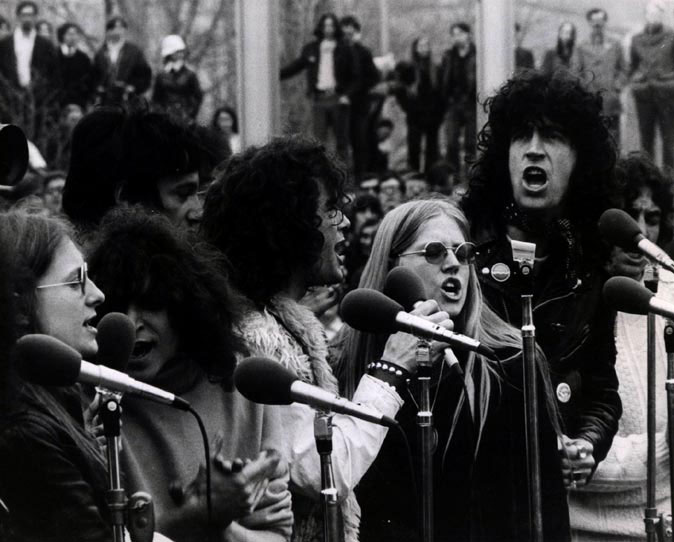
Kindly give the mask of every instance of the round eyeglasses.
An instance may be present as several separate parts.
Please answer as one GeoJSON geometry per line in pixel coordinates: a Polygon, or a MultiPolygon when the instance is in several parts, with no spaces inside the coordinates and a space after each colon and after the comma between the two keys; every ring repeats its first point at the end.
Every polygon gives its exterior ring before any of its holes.
{"type": "Polygon", "coordinates": [[[86,283],[88,279],[88,266],[85,261],[79,269],[77,279],[72,281],[57,283],[36,286],[37,289],[44,289],[53,287],[70,285],[81,284],[81,291],[84,296],[85,293],[86,283]]]}
{"type": "Polygon", "coordinates": [[[438,264],[444,261],[449,251],[452,251],[460,265],[466,265],[474,263],[476,255],[478,254],[475,243],[469,242],[464,242],[454,246],[446,246],[440,242],[430,242],[425,245],[423,250],[417,251],[412,251],[399,254],[399,257],[411,255],[423,255],[427,262],[433,264],[438,264]]]}

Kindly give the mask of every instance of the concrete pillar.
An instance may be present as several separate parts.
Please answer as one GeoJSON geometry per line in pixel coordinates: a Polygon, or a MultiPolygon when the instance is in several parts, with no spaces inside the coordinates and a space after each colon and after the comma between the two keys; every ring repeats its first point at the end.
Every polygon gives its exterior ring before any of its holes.
{"type": "Polygon", "coordinates": [[[389,14],[389,9],[388,0],[379,0],[380,35],[380,55],[384,55],[390,52],[390,37],[389,14]]]}
{"type": "MultiPolygon", "coordinates": [[[[477,82],[478,100],[482,102],[496,91],[511,75],[514,69],[514,11],[513,0],[478,0],[476,4],[476,12],[477,82]]],[[[477,124],[479,130],[486,120],[486,116],[481,106],[478,106],[477,124]]]]}
{"type": "Polygon", "coordinates": [[[243,146],[265,144],[272,136],[280,134],[279,57],[279,13],[278,0],[251,1],[247,0],[236,0],[237,63],[239,126],[243,146]]]}

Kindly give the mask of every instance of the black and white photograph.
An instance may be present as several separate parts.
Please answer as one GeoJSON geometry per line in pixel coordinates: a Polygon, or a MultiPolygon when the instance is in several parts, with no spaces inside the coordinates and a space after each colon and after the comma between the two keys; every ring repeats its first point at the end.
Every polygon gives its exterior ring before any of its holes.
{"type": "Polygon", "coordinates": [[[0,0],[0,542],[673,542],[674,424],[674,0],[0,0]]]}

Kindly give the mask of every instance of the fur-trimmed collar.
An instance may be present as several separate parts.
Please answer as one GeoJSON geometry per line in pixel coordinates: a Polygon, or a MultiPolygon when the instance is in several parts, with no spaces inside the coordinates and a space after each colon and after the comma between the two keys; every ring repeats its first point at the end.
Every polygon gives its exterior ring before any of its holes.
{"type": "MultiPolygon", "coordinates": [[[[244,339],[251,351],[273,358],[292,371],[301,379],[331,392],[338,393],[338,382],[328,362],[328,353],[327,340],[323,326],[310,309],[289,298],[277,296],[273,298],[269,304],[262,309],[251,306],[246,310],[241,330],[244,339]]],[[[350,493],[340,504],[344,523],[345,542],[358,542],[360,515],[360,508],[354,494],[350,493]]],[[[305,518],[296,518],[292,542],[312,542],[319,540],[322,532],[314,514],[320,513],[319,503],[313,503],[314,512],[305,518]]]]}
{"type": "Polygon", "coordinates": [[[246,318],[245,340],[255,346],[254,350],[263,352],[277,360],[285,367],[291,369],[303,380],[332,392],[338,392],[338,383],[327,361],[328,355],[327,340],[323,326],[308,308],[289,298],[283,297],[274,297],[269,304],[260,311],[249,311],[246,318]]]}

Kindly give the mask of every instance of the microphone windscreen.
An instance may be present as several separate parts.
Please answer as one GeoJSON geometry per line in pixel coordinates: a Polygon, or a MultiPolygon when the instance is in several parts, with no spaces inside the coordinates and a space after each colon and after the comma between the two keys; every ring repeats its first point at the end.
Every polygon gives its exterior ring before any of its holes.
{"type": "Polygon", "coordinates": [[[358,331],[377,333],[392,333],[397,331],[396,317],[399,312],[403,312],[403,307],[382,293],[372,289],[361,288],[349,292],[342,301],[340,307],[341,318],[350,326],[358,331]]]}
{"type": "Polygon", "coordinates": [[[77,381],[80,371],[82,358],[79,352],[54,337],[38,334],[30,334],[22,337],[15,344],[12,353],[14,363],[21,377],[30,382],[42,385],[61,386],[73,385],[77,381]]]}
{"type": "Polygon", "coordinates": [[[600,233],[605,240],[611,244],[621,247],[626,250],[637,250],[638,237],[641,233],[639,226],[633,218],[623,210],[617,209],[609,209],[604,211],[599,220],[598,225],[600,233]]]}
{"type": "Polygon", "coordinates": [[[408,312],[413,311],[415,302],[422,301],[427,299],[423,282],[417,273],[406,267],[399,266],[391,270],[387,275],[383,292],[387,296],[401,305],[408,312]]]}
{"type": "Polygon", "coordinates": [[[235,386],[240,393],[249,400],[256,403],[275,405],[286,405],[293,402],[291,395],[291,384],[299,379],[293,372],[282,366],[279,362],[260,357],[249,357],[238,363],[233,374],[235,386]]]}
{"type": "Polygon", "coordinates": [[[610,307],[618,311],[634,314],[648,314],[650,309],[650,301],[654,294],[637,281],[627,277],[612,277],[604,283],[603,291],[603,295],[606,302],[610,307]]]}
{"type": "Polygon", "coordinates": [[[97,326],[97,335],[98,351],[96,359],[99,364],[121,372],[126,372],[129,359],[134,348],[135,340],[135,326],[127,316],[121,313],[116,312],[112,312],[105,315],[100,321],[97,326]]]}

